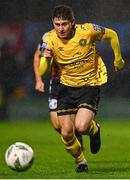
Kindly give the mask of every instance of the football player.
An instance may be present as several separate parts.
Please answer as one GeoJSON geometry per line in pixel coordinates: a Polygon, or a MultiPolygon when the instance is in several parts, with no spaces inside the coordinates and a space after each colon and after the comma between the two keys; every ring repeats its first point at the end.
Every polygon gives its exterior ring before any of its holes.
{"type": "MultiPolygon", "coordinates": [[[[52,17],[52,21],[54,29],[46,33],[42,38],[44,48],[44,53],[43,57],[46,62],[51,62],[53,59],[59,67],[61,71],[60,81],[61,85],[61,89],[58,98],[58,102],[57,111],[58,119],[60,126],[61,137],[67,151],[76,159],[77,165],[76,172],[88,172],[88,163],[85,157],[80,144],[78,140],[75,135],[75,129],[81,134],[87,134],[90,138],[90,146],[91,152],[95,154],[99,151],[101,145],[100,134],[100,126],[93,120],[96,114],[98,109],[98,105],[100,97],[100,91],[101,85],[107,82],[107,72],[106,67],[101,57],[97,51],[95,41],[109,41],[113,51],[114,55],[114,66],[116,71],[122,69],[124,65],[124,61],[122,57],[120,47],[119,40],[117,34],[114,30],[90,23],[79,24],[75,24],[75,19],[73,11],[69,6],[60,5],[55,7],[53,13],[52,17]]],[[[39,73],[35,68],[36,82],[36,88],[44,93],[44,84],[41,80],[39,73]]],[[[34,67],[37,66],[37,62],[34,62],[34,67]]]]}

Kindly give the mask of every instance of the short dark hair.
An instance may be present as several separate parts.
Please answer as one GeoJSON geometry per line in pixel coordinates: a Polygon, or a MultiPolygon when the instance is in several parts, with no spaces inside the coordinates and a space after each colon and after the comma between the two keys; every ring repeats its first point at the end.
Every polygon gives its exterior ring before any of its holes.
{"type": "Polygon", "coordinates": [[[64,20],[70,20],[71,22],[74,21],[75,17],[74,19],[74,13],[71,7],[70,7],[66,5],[59,5],[55,7],[53,12],[52,19],[56,18],[54,17],[60,18],[64,20]]]}

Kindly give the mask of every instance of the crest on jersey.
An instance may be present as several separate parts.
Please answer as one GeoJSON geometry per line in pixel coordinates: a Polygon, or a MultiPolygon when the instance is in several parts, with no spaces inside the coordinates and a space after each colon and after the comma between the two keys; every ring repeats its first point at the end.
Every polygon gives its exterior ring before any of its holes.
{"type": "Polygon", "coordinates": [[[87,39],[80,39],[79,43],[81,46],[85,46],[87,41],[85,40],[87,39]]]}
{"type": "Polygon", "coordinates": [[[58,47],[59,51],[63,51],[63,47],[58,47]]]}

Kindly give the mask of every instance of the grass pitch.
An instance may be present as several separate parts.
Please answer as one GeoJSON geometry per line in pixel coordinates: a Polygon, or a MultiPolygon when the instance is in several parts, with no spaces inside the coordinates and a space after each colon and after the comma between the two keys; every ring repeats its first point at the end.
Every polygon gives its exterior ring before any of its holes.
{"type": "Polygon", "coordinates": [[[86,173],[77,174],[75,171],[75,164],[74,160],[64,149],[64,147],[57,132],[53,130],[49,121],[49,120],[40,121],[38,120],[31,122],[6,122],[4,123],[0,122],[0,179],[125,179],[123,178],[130,179],[130,120],[125,120],[123,119],[119,121],[114,119],[112,120],[100,120],[101,130],[102,146],[100,151],[98,154],[94,155],[90,153],[89,142],[89,138],[86,136],[84,136],[84,153],[87,158],[89,167],[89,171],[86,175],[86,173]],[[26,171],[22,172],[16,172],[7,167],[4,160],[4,154],[8,146],[17,141],[28,143],[32,147],[35,153],[35,158],[34,163],[31,168],[26,171]]]}

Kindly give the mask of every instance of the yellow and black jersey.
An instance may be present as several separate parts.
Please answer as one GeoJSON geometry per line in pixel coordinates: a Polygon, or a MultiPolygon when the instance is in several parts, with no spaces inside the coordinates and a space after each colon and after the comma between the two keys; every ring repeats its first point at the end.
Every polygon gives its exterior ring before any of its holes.
{"type": "Polygon", "coordinates": [[[101,41],[103,40],[103,36],[105,33],[105,28],[101,27],[101,26],[89,23],[84,23],[86,24],[76,24],[75,27],[75,32],[74,36],[70,39],[66,39],[62,40],[58,37],[54,29],[51,31],[44,34],[43,39],[42,37],[43,42],[42,46],[46,47],[51,48],[55,59],[56,63],[58,63],[61,70],[61,83],[72,87],[80,87],[85,85],[89,86],[93,86],[100,85],[107,82],[107,72],[106,67],[104,63],[98,53],[96,49],[95,42],[97,40],[101,41]]]}

